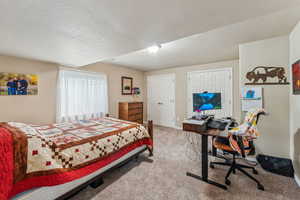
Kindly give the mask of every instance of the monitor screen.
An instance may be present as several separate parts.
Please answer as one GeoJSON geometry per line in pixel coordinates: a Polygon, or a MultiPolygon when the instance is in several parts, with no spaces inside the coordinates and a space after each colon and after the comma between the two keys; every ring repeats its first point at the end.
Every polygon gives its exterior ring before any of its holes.
{"type": "Polygon", "coordinates": [[[222,109],[221,104],[221,93],[194,93],[193,96],[193,110],[195,113],[198,109],[200,111],[209,110],[213,110],[222,109]]]}

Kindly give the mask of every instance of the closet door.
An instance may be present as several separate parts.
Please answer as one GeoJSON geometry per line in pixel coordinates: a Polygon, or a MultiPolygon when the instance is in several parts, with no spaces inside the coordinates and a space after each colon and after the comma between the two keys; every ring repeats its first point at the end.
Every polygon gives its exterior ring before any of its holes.
{"type": "Polygon", "coordinates": [[[147,88],[148,112],[147,110],[148,115],[148,119],[153,120],[154,124],[164,126],[171,127],[175,127],[175,74],[167,74],[163,75],[155,75],[147,77],[147,88]]]}
{"type": "Polygon", "coordinates": [[[221,93],[222,109],[218,110],[214,110],[206,111],[207,114],[215,114],[216,117],[225,117],[232,116],[233,112],[232,97],[233,99],[232,82],[232,68],[222,68],[224,69],[205,70],[188,72],[187,75],[187,112],[188,118],[196,114],[193,111],[193,93],[202,93],[206,91],[210,93],[221,93]]]}

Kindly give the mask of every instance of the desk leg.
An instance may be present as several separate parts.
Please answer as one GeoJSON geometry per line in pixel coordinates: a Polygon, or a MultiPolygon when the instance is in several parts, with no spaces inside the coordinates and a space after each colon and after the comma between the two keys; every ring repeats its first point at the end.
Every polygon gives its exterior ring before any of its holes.
{"type": "Polygon", "coordinates": [[[205,181],[209,180],[208,179],[208,136],[206,135],[202,135],[202,139],[201,143],[202,147],[201,155],[202,159],[202,179],[205,181]]]}
{"type": "Polygon", "coordinates": [[[186,173],[186,175],[197,179],[213,185],[223,189],[226,190],[227,190],[227,188],[226,186],[213,181],[208,179],[208,136],[203,134],[202,137],[202,152],[201,156],[202,160],[202,176],[200,176],[193,174],[189,172],[186,173]]]}

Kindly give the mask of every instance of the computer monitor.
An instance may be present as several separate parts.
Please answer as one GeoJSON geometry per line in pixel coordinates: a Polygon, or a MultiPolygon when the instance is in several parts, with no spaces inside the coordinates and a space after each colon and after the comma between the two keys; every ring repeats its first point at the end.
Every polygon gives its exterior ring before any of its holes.
{"type": "Polygon", "coordinates": [[[211,110],[215,110],[222,109],[221,102],[221,93],[193,93],[193,112],[200,111],[211,110]]]}

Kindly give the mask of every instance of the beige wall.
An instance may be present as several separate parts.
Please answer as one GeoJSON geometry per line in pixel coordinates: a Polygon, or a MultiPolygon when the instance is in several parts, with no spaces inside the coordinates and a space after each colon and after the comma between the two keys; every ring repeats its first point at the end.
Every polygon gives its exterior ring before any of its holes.
{"type": "MultiPolygon", "coordinates": [[[[56,114],[56,91],[57,83],[58,65],[14,57],[4,56],[0,56],[0,72],[31,73],[39,75],[39,88],[38,95],[34,96],[0,96],[0,103],[1,107],[0,114],[0,121],[13,121],[40,124],[51,123],[55,122],[56,114]]],[[[106,73],[108,77],[109,112],[114,116],[118,116],[118,101],[131,101],[135,100],[142,101],[144,100],[144,73],[140,71],[130,69],[114,65],[100,63],[96,63],[79,69],[83,70],[87,70],[106,73]],[[133,87],[141,87],[141,94],[136,100],[131,96],[125,95],[121,95],[121,76],[128,76],[133,78],[133,87]]]]}
{"type": "MultiPolygon", "coordinates": [[[[95,63],[97,64],[93,64],[79,68],[82,70],[88,70],[96,72],[101,72],[107,74],[108,78],[108,85],[109,105],[109,113],[116,117],[118,117],[118,102],[123,101],[144,101],[145,90],[144,79],[144,72],[115,65],[102,63],[95,63]],[[141,95],[140,95],[136,98],[135,98],[131,95],[122,95],[121,92],[121,77],[124,76],[133,77],[133,87],[137,87],[141,88],[141,95]]],[[[145,104],[144,107],[146,107],[145,104]]]]}
{"type": "Polygon", "coordinates": [[[27,73],[31,73],[39,75],[39,88],[38,95],[32,96],[0,96],[0,121],[12,121],[32,123],[49,123],[54,122],[55,118],[56,108],[55,101],[56,103],[56,91],[57,69],[57,65],[48,63],[24,59],[14,57],[4,56],[0,56],[0,72],[27,73]]]}
{"type": "MultiPolygon", "coordinates": [[[[254,144],[256,144],[258,153],[289,158],[289,150],[290,146],[289,135],[289,85],[263,85],[264,93],[264,106],[266,110],[270,115],[262,118],[261,122],[259,124],[259,128],[261,135],[254,144]]],[[[245,77],[246,73],[257,66],[276,66],[285,67],[288,76],[289,52],[289,45],[288,36],[279,37],[240,45],[239,55],[240,57],[240,68],[241,86],[244,86],[244,83],[249,81],[245,77]]]]}
{"type": "MultiPolygon", "coordinates": [[[[300,123],[300,119],[299,115],[300,111],[300,95],[293,95],[292,92],[292,84],[290,87],[290,129],[291,157],[293,161],[295,172],[295,173],[300,181],[300,174],[300,123]]],[[[289,70],[291,74],[291,69],[292,64],[299,60],[300,58],[300,22],[295,28],[291,34],[290,37],[290,70],[289,70]]]]}
{"type": "Polygon", "coordinates": [[[234,61],[228,61],[201,65],[197,65],[185,67],[180,67],[167,69],[148,72],[145,73],[145,84],[146,82],[146,77],[152,75],[171,73],[175,73],[176,77],[176,94],[175,103],[176,111],[175,109],[176,117],[176,126],[181,127],[182,125],[182,121],[186,118],[187,110],[186,111],[187,105],[187,100],[186,96],[187,92],[187,82],[186,78],[187,72],[194,71],[204,70],[208,69],[225,68],[233,68],[233,97],[234,95],[233,104],[234,108],[233,109],[233,116],[238,119],[240,119],[240,114],[239,87],[239,71],[238,63],[239,65],[238,59],[234,61]]]}

